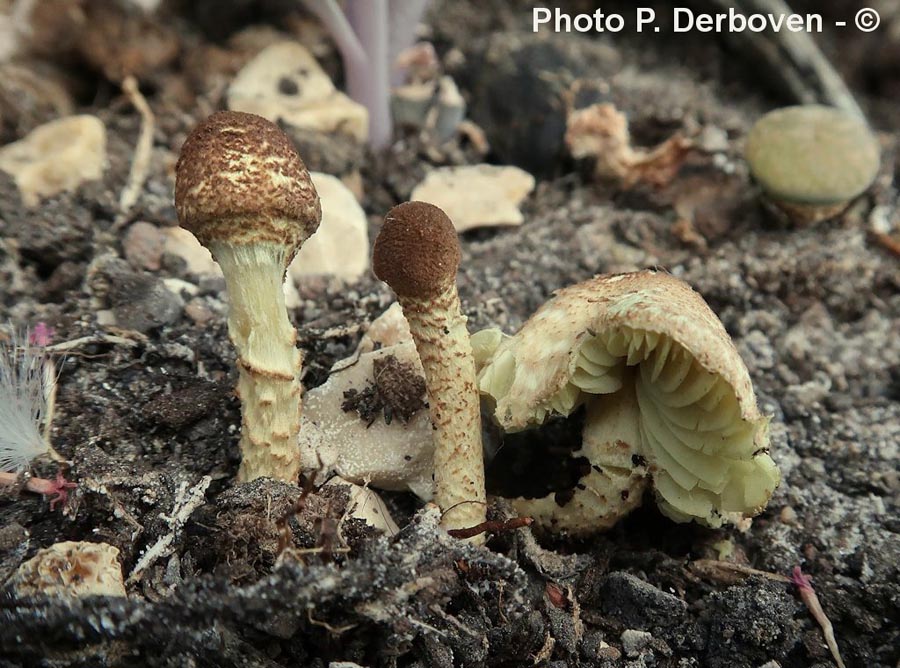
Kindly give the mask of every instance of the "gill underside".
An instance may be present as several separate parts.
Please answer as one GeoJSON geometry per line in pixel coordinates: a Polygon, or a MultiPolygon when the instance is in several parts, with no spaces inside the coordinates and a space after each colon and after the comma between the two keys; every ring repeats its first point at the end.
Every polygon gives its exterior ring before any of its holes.
{"type": "MultiPolygon", "coordinates": [[[[593,450],[586,454],[600,469],[609,470],[609,460],[616,457],[623,442],[650,464],[646,472],[652,477],[662,510],[678,521],[696,518],[713,525],[761,510],[778,481],[777,469],[768,454],[757,451],[766,422],[765,418],[744,420],[735,391],[722,376],[707,371],[688,350],[665,334],[623,327],[586,337],[571,359],[566,383],[559,390],[533,409],[531,424],[537,427],[553,414],[567,416],[584,404],[592,434],[585,428],[585,444],[593,450]]],[[[509,393],[516,369],[515,348],[511,346],[499,352],[480,378],[480,390],[496,398],[509,393]]],[[[607,476],[608,481],[581,481],[586,489],[576,489],[572,502],[580,503],[587,494],[613,497],[616,490],[631,500],[635,485],[632,476],[607,476]]]]}

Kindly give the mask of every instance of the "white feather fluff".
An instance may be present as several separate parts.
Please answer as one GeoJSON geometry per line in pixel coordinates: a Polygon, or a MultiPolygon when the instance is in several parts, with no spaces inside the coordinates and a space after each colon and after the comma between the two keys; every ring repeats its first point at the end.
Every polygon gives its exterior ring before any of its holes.
{"type": "Polygon", "coordinates": [[[30,463],[39,456],[52,454],[52,449],[42,433],[41,427],[48,415],[48,389],[46,383],[53,382],[55,373],[47,373],[49,360],[39,349],[31,349],[27,345],[19,346],[15,335],[10,342],[0,342],[0,471],[15,472],[27,469],[30,463]]]}

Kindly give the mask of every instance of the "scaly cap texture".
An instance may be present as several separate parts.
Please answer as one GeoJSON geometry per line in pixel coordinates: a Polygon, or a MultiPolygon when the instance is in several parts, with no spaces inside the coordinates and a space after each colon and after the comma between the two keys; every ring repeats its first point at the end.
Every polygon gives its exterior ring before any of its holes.
{"type": "Polygon", "coordinates": [[[424,202],[414,201],[400,204],[389,211],[376,241],[373,254],[373,266],[376,276],[390,286],[398,296],[419,299],[426,299],[440,295],[455,279],[461,256],[457,233],[450,219],[440,208],[424,202]]]}
{"type": "MultiPolygon", "coordinates": [[[[602,276],[559,291],[513,337],[499,338],[491,331],[473,336],[473,345],[494,340],[496,349],[479,374],[479,389],[495,403],[494,419],[507,433],[541,425],[551,414],[567,415],[584,404],[596,449],[592,463],[605,470],[612,452],[626,442],[629,453],[646,459],[663,511],[679,521],[694,518],[714,526],[760,512],[779,481],[778,470],[768,454],[768,420],[759,413],[748,372],[720,321],[700,296],[685,283],[666,274],[646,271],[628,274],[602,276]],[[613,400],[617,406],[614,417],[600,417],[613,400]]],[[[598,479],[597,497],[615,498],[616,488],[601,490],[598,479]]],[[[569,527],[583,533],[584,525],[569,527]]],[[[558,511],[551,519],[562,520],[558,511]]]]}
{"type": "Polygon", "coordinates": [[[194,129],[185,141],[176,168],[175,204],[181,226],[190,231],[205,245],[215,241],[239,245],[259,243],[272,243],[287,247],[287,262],[292,259],[304,241],[316,231],[321,219],[320,202],[305,165],[288,137],[274,123],[254,114],[223,110],[213,114],[194,129]]]}

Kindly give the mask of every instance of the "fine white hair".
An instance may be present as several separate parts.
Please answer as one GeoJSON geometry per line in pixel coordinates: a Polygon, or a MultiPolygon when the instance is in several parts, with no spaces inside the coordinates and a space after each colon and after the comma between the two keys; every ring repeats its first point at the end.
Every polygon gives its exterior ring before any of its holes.
{"type": "Polygon", "coordinates": [[[0,341],[0,472],[19,472],[27,469],[31,462],[39,456],[50,454],[51,449],[41,430],[42,425],[48,416],[48,389],[45,384],[54,382],[53,373],[47,373],[50,361],[40,347],[29,347],[27,334],[19,343],[14,334],[9,342],[0,341]]]}

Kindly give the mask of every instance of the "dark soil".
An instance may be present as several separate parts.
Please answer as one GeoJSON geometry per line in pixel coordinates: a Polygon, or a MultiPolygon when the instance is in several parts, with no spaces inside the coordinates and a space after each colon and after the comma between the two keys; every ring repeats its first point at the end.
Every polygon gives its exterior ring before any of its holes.
{"type": "MultiPolygon", "coordinates": [[[[762,208],[740,156],[741,139],[761,112],[796,101],[778,93],[767,74],[712,34],[535,37],[530,30],[531,4],[496,0],[434,2],[429,35],[491,144],[490,162],[520,164],[539,177],[537,189],[524,205],[525,225],[465,233],[459,284],[471,331],[494,325],[513,333],[554,290],[599,273],[659,266],[694,285],[724,322],[748,366],[764,413],[772,415],[772,454],[784,477],[768,508],[746,532],[673,524],[648,504],[606,534],[574,543],[533,535],[528,528],[498,535],[483,550],[448,537],[412,495],[384,493],[402,532],[389,540],[354,520],[335,533],[347,496],[263,480],[237,486],[240,405],[233,392],[237,373],[223,315],[223,285],[189,275],[183,265],[165,255],[155,272],[136,268],[124,259],[122,238],[131,223],[176,226],[171,165],[189,128],[224,102],[208,82],[217,72],[230,77],[243,60],[227,36],[253,21],[291,30],[296,1],[171,2],[153,25],[116,32],[108,50],[48,44],[39,57],[67,77],[79,110],[101,117],[109,133],[109,164],[104,180],[25,208],[11,179],[0,171],[0,321],[21,328],[46,321],[59,342],[89,336],[97,340],[69,352],[61,367],[52,443],[72,463],[65,475],[79,485],[62,511],[37,495],[8,493],[0,501],[0,582],[42,547],[64,540],[106,541],[119,548],[126,577],[145,549],[170,531],[168,517],[184,490],[211,476],[204,503],[175,537],[172,550],[129,585],[128,599],[0,599],[0,666],[342,666],[574,666],[790,668],[834,665],[815,621],[785,577],[797,565],[812,578],[848,666],[896,668],[900,663],[900,262],[871,232],[870,215],[878,205],[900,230],[896,181],[900,32],[830,32],[816,37],[878,129],[884,150],[883,171],[873,190],[836,220],[794,230],[762,208]],[[605,82],[607,99],[628,115],[635,143],[650,146],[679,131],[696,138],[717,135],[722,146],[694,152],[675,179],[663,188],[598,186],[564,153],[562,91],[578,79],[605,82]],[[117,202],[129,170],[140,119],[112,82],[123,67],[136,72],[157,119],[151,171],[136,208],[123,220],[117,202]],[[160,286],[165,277],[192,281],[211,318],[200,326],[160,286]],[[115,311],[120,328],[106,332],[96,319],[101,308],[115,311]],[[695,212],[693,236],[677,225],[684,206],[695,212]],[[284,539],[303,553],[275,564],[284,539]],[[740,570],[709,567],[719,557],[740,570]]],[[[466,139],[440,147],[408,134],[382,155],[336,140],[295,133],[310,167],[341,174],[360,166],[372,239],[387,208],[405,199],[430,165],[477,163],[477,152],[466,139]]],[[[393,300],[388,288],[370,276],[352,285],[319,279],[300,286],[302,305],[291,313],[303,351],[306,389],[324,383],[332,363],[352,353],[363,331],[393,300]]],[[[380,420],[395,400],[407,416],[389,389],[375,388],[356,409],[380,420]]],[[[0,127],[11,142],[48,117],[38,108],[0,127]]],[[[797,2],[797,10],[852,16],[854,2],[797,2]]],[[[324,66],[340,81],[339,58],[324,53],[324,66]]],[[[603,9],[633,13],[632,3],[610,2],[603,9]]],[[[501,519],[509,509],[498,499],[489,514],[501,519]]],[[[52,478],[57,465],[39,464],[36,471],[52,478]]],[[[556,3],[584,11],[590,2],[556,3]]]]}

